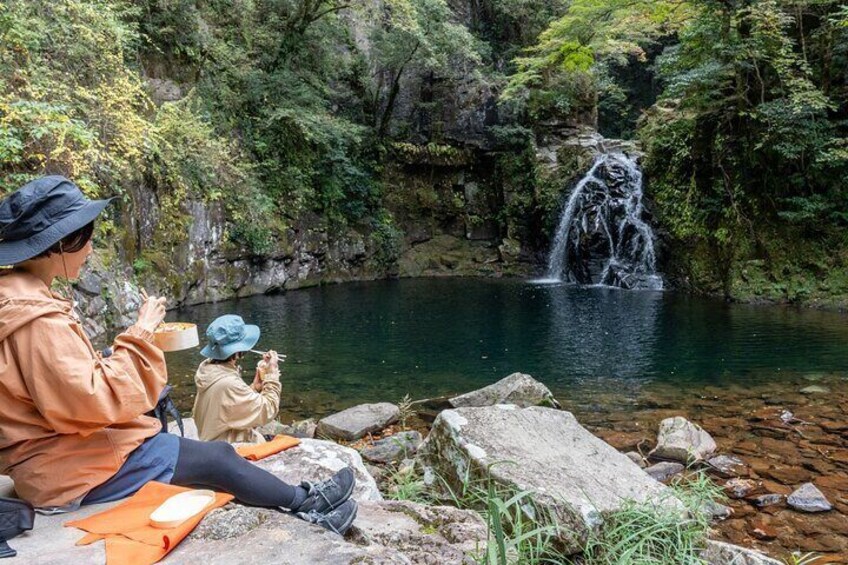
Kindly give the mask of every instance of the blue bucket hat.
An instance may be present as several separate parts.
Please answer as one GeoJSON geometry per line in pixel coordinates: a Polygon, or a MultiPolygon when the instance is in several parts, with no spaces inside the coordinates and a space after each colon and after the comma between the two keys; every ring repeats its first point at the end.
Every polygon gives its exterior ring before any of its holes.
{"type": "Polygon", "coordinates": [[[259,340],[260,332],[258,326],[245,324],[244,320],[239,315],[224,315],[214,320],[207,329],[206,333],[209,343],[201,350],[201,354],[206,357],[217,360],[226,360],[235,353],[248,351],[254,347],[259,340]]]}
{"type": "Polygon", "coordinates": [[[113,199],[91,201],[87,198],[75,184],[61,176],[46,176],[30,182],[0,201],[0,265],[14,265],[35,257],[45,251],[65,237],[93,221],[113,199]]]}

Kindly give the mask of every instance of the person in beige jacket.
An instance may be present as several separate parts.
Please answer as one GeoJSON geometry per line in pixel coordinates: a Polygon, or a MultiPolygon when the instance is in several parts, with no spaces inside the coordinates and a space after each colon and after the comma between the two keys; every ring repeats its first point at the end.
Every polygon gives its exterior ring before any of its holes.
{"type": "Polygon", "coordinates": [[[252,385],[247,385],[242,379],[240,366],[244,353],[251,350],[257,343],[260,334],[258,326],[247,325],[239,315],[225,315],[214,320],[207,330],[209,344],[200,352],[208,358],[200,364],[195,376],[197,391],[193,414],[200,439],[208,441],[222,440],[232,443],[262,443],[267,441],[256,428],[273,420],[276,416],[279,408],[281,388],[277,353],[273,351],[266,352],[257,367],[252,385]]]}

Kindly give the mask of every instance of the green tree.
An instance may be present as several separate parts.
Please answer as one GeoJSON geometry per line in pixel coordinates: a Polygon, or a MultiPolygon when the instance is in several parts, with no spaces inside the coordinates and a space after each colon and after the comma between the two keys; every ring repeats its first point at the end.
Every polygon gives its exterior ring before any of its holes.
{"type": "Polygon", "coordinates": [[[377,80],[373,83],[371,96],[376,122],[376,135],[381,139],[387,134],[393,115],[405,73],[412,69],[419,73],[434,73],[447,77],[462,77],[477,71],[476,67],[481,61],[479,44],[465,26],[454,22],[454,16],[445,0],[391,0],[369,8],[369,16],[382,23],[374,27],[371,39],[374,49],[372,63],[377,71],[377,80]]]}

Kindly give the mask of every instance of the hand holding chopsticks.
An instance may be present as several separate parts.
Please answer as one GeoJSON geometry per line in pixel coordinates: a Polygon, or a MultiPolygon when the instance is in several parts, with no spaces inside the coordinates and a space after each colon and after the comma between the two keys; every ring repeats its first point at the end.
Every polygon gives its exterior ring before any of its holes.
{"type": "Polygon", "coordinates": [[[137,325],[143,329],[152,332],[163,322],[166,312],[165,306],[167,299],[164,297],[150,297],[144,288],[140,288],[140,295],[144,301],[139,310],[138,320],[137,325]]]}

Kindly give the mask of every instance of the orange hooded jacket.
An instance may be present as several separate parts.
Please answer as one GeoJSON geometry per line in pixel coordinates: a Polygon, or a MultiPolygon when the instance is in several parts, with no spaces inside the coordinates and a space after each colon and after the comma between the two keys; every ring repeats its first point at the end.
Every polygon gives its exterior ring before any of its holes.
{"type": "Polygon", "coordinates": [[[158,420],[141,415],[154,407],[168,378],[163,352],[153,344],[151,332],[133,326],[116,338],[112,357],[104,359],[94,349],[73,312],[70,302],[53,293],[40,279],[24,272],[12,270],[0,275],[0,473],[12,476],[18,496],[38,507],[47,508],[77,503],[92,489],[112,477],[135,448],[161,429],[158,420]]]}

